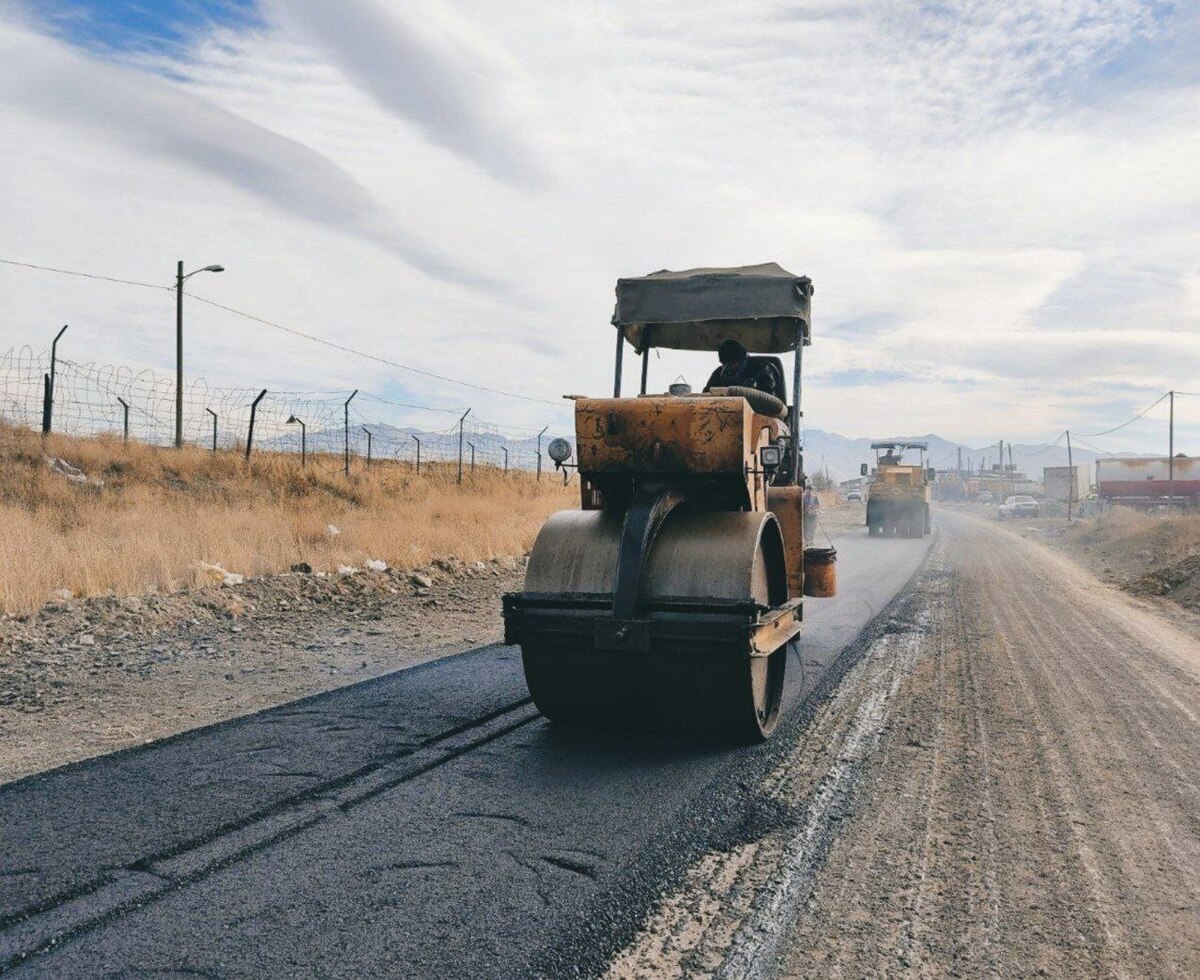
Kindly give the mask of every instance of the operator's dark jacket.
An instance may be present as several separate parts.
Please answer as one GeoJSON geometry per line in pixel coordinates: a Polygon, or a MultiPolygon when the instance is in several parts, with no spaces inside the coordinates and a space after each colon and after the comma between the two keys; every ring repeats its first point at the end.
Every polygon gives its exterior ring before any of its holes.
{"type": "Polygon", "coordinates": [[[737,365],[718,367],[709,378],[706,388],[725,387],[740,387],[755,388],[782,399],[784,394],[783,380],[777,368],[769,360],[746,357],[737,365]]]}

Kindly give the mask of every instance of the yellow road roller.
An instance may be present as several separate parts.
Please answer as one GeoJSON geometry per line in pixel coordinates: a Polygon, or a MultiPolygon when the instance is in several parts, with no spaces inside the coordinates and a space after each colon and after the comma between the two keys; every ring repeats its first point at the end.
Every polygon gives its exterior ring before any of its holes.
{"type": "Polygon", "coordinates": [[[876,453],[876,466],[872,472],[864,462],[860,471],[862,476],[871,475],[866,506],[866,522],[870,536],[922,537],[931,533],[930,499],[932,486],[937,471],[926,467],[927,443],[922,441],[890,441],[872,442],[871,447],[876,453]],[[914,449],[920,453],[918,462],[905,462],[904,453],[914,449]]]}
{"type": "Polygon", "coordinates": [[[524,589],[503,598],[506,643],[520,645],[528,688],[539,710],[552,721],[669,729],[695,728],[749,741],[766,739],[777,725],[789,643],[797,642],[803,619],[804,558],[802,499],[804,480],[799,440],[802,355],[810,337],[811,280],[770,265],[666,271],[617,282],[615,383],[612,397],[575,399],[575,463],[567,440],[557,440],[548,448],[557,466],[578,468],[582,509],[555,513],[542,528],[529,557],[524,589]],[[745,358],[726,373],[734,380],[765,379],[766,383],[713,385],[700,392],[680,383],[661,393],[647,392],[647,366],[651,349],[726,352],[726,341],[735,341],[745,358]],[[641,389],[636,397],[622,397],[622,364],[627,344],[641,357],[641,389]],[[792,352],[790,406],[786,398],[784,354],[792,352]]]}

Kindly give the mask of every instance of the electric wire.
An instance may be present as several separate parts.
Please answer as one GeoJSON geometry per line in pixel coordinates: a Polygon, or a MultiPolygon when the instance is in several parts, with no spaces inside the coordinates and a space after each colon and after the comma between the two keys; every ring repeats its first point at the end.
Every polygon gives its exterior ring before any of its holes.
{"type": "Polygon", "coordinates": [[[167,285],[150,283],[73,270],[69,270],[13,260],[0,257],[0,264],[13,266],[77,277],[166,291],[170,291],[173,287],[167,285]]]}
{"type": "Polygon", "coordinates": [[[465,381],[415,367],[345,345],[339,344],[231,307],[189,292],[188,296],[197,301],[220,309],[243,318],[322,345],[337,350],[426,377],[472,389],[515,399],[562,408],[563,402],[539,398],[465,381]]]}
{"type": "Polygon", "coordinates": [[[1108,435],[1124,428],[1143,417],[1163,401],[1168,398],[1169,392],[1159,397],[1157,400],[1145,409],[1127,421],[1110,429],[1099,432],[1087,433],[1079,433],[1080,436],[1087,437],[1094,437],[1108,435]]]}
{"type": "MultiPolygon", "coordinates": [[[[188,296],[194,300],[248,320],[336,350],[440,381],[488,393],[538,404],[549,405],[560,409],[564,407],[562,400],[545,399],[471,382],[440,374],[318,337],[300,330],[240,310],[187,291],[188,296]]],[[[12,266],[65,275],[170,292],[176,287],[168,285],[156,284],[80,271],[47,266],[4,258],[0,258],[0,263],[12,266]]]]}

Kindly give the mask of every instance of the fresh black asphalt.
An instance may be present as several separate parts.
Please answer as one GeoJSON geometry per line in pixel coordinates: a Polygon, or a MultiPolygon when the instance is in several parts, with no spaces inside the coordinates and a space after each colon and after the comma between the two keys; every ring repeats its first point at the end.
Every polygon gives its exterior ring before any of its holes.
{"type": "MultiPolygon", "coordinates": [[[[181,736],[0,786],[0,970],[55,976],[108,974],[497,976],[526,974],[545,964],[583,964],[590,958],[561,944],[591,942],[584,915],[627,892],[627,875],[663,864],[649,859],[686,827],[694,839],[732,817],[711,795],[779,748],[742,749],[553,727],[528,705],[517,650],[495,645],[181,736]]],[[[790,663],[784,740],[794,735],[805,698],[839,655],[914,574],[928,542],[871,540],[857,533],[839,540],[840,598],[808,603],[803,672],[790,663]]],[[[639,902],[652,899],[655,882],[641,881],[639,902]]]]}

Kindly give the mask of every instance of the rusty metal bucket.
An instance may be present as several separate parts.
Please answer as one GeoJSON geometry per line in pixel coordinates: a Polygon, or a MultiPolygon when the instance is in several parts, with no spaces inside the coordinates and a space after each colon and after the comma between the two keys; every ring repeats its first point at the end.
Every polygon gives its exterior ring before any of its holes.
{"type": "Polygon", "coordinates": [[[837,591],[836,572],[836,549],[831,547],[827,548],[808,547],[804,552],[804,595],[811,597],[823,598],[835,596],[837,591]]]}

